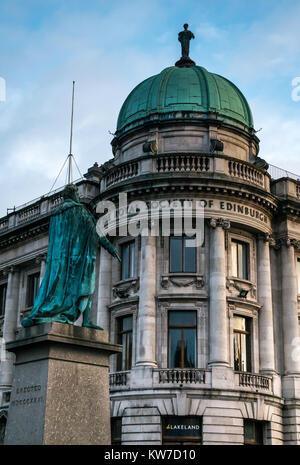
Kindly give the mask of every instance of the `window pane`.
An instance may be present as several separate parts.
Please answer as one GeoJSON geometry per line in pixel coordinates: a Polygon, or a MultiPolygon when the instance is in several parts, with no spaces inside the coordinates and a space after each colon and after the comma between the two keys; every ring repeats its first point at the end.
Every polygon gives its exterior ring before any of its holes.
{"type": "Polygon", "coordinates": [[[234,319],[234,369],[237,371],[251,371],[251,319],[237,316],[235,316],[234,319]],[[245,330],[245,333],[241,332],[245,330]]]}
{"type": "Polygon", "coordinates": [[[169,332],[169,368],[180,368],[181,366],[181,329],[170,329],[169,332]]]}
{"type": "Polygon", "coordinates": [[[132,364],[132,332],[128,333],[127,334],[127,358],[125,366],[125,370],[131,370],[132,364]]]}
{"type": "Polygon", "coordinates": [[[112,445],[120,445],[121,443],[122,422],[122,418],[112,418],[111,421],[111,441],[112,445]]]}
{"type": "Polygon", "coordinates": [[[7,284],[4,284],[0,286],[0,316],[3,316],[5,312],[6,293],[7,288],[7,284]]]}
{"type": "Polygon", "coordinates": [[[240,246],[242,250],[241,269],[241,276],[239,276],[243,279],[248,279],[248,244],[240,244],[240,246]]]}
{"type": "Polygon", "coordinates": [[[134,277],[135,271],[135,245],[133,241],[130,245],[130,255],[129,272],[129,276],[130,278],[134,277]]]}
{"type": "Polygon", "coordinates": [[[242,317],[239,317],[235,316],[234,319],[234,329],[244,331],[246,331],[246,319],[242,317]]]}
{"type": "Polygon", "coordinates": [[[196,367],[196,356],[197,352],[196,345],[196,340],[197,336],[196,331],[196,311],[190,311],[180,312],[178,311],[169,312],[169,368],[192,368],[196,367]],[[186,327],[188,326],[195,326],[192,328],[186,327]]]}
{"type": "Polygon", "coordinates": [[[237,243],[232,241],[231,247],[232,259],[232,276],[236,277],[238,276],[237,259],[237,243]]]}
{"type": "Polygon", "coordinates": [[[239,242],[233,240],[231,244],[232,262],[232,276],[238,277],[242,279],[248,279],[248,263],[249,259],[248,254],[248,244],[239,242]]]}
{"type": "Polygon", "coordinates": [[[170,237],[170,272],[182,272],[182,237],[178,236],[172,236],[174,237],[170,237]]]}
{"type": "Polygon", "coordinates": [[[196,368],[196,329],[184,329],[184,367],[196,368]]]}
{"type": "Polygon", "coordinates": [[[124,370],[130,370],[132,365],[132,320],[133,322],[132,316],[126,316],[118,319],[118,338],[117,340],[119,344],[123,344],[122,353],[117,354],[117,371],[124,370]]]}
{"type": "Polygon", "coordinates": [[[122,323],[121,330],[123,331],[132,330],[132,316],[130,316],[122,318],[122,323]]]}
{"type": "Polygon", "coordinates": [[[244,420],[244,443],[250,445],[263,445],[263,422],[256,421],[252,420],[244,420]]]}
{"type": "Polygon", "coordinates": [[[184,312],[178,311],[173,311],[169,312],[169,325],[172,326],[180,326],[191,325],[196,326],[196,312],[194,311],[182,311],[184,312]]]}
{"type": "Polygon", "coordinates": [[[39,289],[39,285],[40,273],[34,273],[36,274],[29,275],[27,279],[28,279],[27,284],[27,307],[32,307],[33,305],[39,289]]]}
{"type": "Polygon", "coordinates": [[[184,240],[184,272],[196,272],[196,249],[194,243],[195,245],[195,238],[191,238],[185,237],[184,240]]]}
{"type": "Polygon", "coordinates": [[[128,279],[129,275],[128,271],[129,269],[129,250],[128,245],[124,245],[122,248],[122,279],[128,279]]]}

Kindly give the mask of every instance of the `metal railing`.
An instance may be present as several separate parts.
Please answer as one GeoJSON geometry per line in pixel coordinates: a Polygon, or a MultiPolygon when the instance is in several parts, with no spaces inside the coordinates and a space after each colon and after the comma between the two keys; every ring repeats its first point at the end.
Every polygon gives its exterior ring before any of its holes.
{"type": "Polygon", "coordinates": [[[178,383],[182,384],[191,383],[201,383],[205,384],[205,371],[200,369],[159,369],[159,383],[178,383]]]}
{"type": "Polygon", "coordinates": [[[276,180],[285,177],[300,181],[300,175],[296,174],[278,167],[274,165],[269,164],[268,172],[273,180],[276,180]]]}

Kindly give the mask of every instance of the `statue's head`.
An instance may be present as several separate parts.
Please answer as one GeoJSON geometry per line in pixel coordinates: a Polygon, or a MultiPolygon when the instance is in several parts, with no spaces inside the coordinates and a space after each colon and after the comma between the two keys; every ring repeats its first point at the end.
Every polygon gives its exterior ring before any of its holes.
{"type": "Polygon", "coordinates": [[[78,189],[77,186],[72,184],[67,184],[62,193],[64,200],[72,200],[77,202],[81,202],[80,201],[78,193],[78,189]]]}
{"type": "Polygon", "coordinates": [[[186,22],[183,26],[186,31],[188,29],[188,25],[186,22]]]}

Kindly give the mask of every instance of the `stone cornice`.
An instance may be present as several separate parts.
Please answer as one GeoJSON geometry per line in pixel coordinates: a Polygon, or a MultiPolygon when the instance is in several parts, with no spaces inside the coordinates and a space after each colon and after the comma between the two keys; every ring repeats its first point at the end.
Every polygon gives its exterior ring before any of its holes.
{"type": "Polygon", "coordinates": [[[49,223],[50,217],[44,218],[45,221],[41,222],[34,222],[28,223],[17,229],[9,230],[4,234],[0,236],[0,250],[11,246],[15,246],[18,243],[32,238],[48,231],[49,227],[49,223]]]}
{"type": "Polygon", "coordinates": [[[24,263],[35,262],[36,264],[36,260],[41,260],[46,258],[47,252],[47,248],[41,248],[43,249],[36,250],[28,254],[22,255],[18,257],[1,264],[0,265],[0,272],[5,270],[11,267],[15,267],[16,269],[19,265],[23,265],[24,263]]]}
{"type": "MultiPolygon", "coordinates": [[[[181,179],[169,177],[164,180],[156,176],[148,177],[139,176],[140,179],[134,181],[130,179],[123,183],[122,185],[118,184],[104,191],[92,201],[95,206],[100,200],[110,200],[117,203],[119,193],[123,192],[128,194],[128,202],[138,198],[146,198],[150,196],[160,197],[170,194],[176,198],[186,196],[187,200],[190,197],[195,198],[195,194],[214,195],[230,200],[234,197],[236,200],[242,200],[252,202],[258,207],[265,209],[273,215],[277,212],[280,199],[276,198],[273,194],[267,192],[252,185],[245,184],[241,187],[239,183],[222,178],[204,178],[202,177],[197,179],[197,184],[192,183],[196,180],[183,175],[181,179]]],[[[300,203],[299,205],[299,216],[300,214],[300,203]]]]}

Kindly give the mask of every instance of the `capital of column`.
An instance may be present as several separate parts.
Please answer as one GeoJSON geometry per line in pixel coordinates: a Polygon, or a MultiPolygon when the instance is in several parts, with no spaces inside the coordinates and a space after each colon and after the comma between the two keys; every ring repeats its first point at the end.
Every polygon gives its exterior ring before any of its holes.
{"type": "Polygon", "coordinates": [[[35,259],[35,263],[37,264],[41,264],[41,263],[46,261],[47,255],[45,252],[44,254],[42,254],[38,255],[35,259]]]}
{"type": "Polygon", "coordinates": [[[276,242],[274,238],[271,234],[267,233],[259,233],[257,236],[258,240],[265,242],[265,243],[269,243],[270,246],[275,246],[276,244],[276,242]]]}
{"type": "Polygon", "coordinates": [[[18,270],[18,268],[14,265],[15,266],[11,266],[4,268],[6,269],[3,269],[1,273],[2,273],[2,276],[6,277],[10,274],[12,274],[18,270]]]}
{"type": "Polygon", "coordinates": [[[209,223],[210,227],[211,227],[214,229],[217,227],[221,227],[225,230],[231,229],[230,228],[230,221],[226,219],[222,218],[211,218],[209,223]]]}
{"type": "Polygon", "coordinates": [[[276,249],[280,249],[283,246],[288,247],[286,248],[293,247],[297,250],[300,250],[300,241],[294,238],[287,236],[280,238],[277,241],[276,239],[275,247],[276,249]]]}

